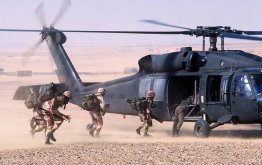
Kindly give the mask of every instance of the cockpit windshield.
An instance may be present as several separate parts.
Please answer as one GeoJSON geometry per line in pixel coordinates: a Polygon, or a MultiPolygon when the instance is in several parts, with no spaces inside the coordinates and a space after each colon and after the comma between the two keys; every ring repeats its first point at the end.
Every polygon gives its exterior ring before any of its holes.
{"type": "Polygon", "coordinates": [[[248,76],[246,75],[238,75],[240,76],[236,76],[234,82],[234,86],[233,90],[234,90],[233,92],[235,96],[247,97],[251,97],[252,96],[252,92],[250,82],[249,84],[248,76]]]}
{"type": "Polygon", "coordinates": [[[262,74],[252,74],[250,75],[251,83],[252,84],[255,94],[256,95],[260,95],[262,92],[262,74]]]}

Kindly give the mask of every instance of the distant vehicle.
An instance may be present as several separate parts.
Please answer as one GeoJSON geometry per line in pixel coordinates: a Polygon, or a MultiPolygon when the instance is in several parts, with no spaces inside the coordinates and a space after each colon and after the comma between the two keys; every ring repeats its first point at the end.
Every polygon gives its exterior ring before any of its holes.
{"type": "Polygon", "coordinates": [[[32,75],[32,71],[30,70],[22,70],[20,71],[16,71],[16,75],[19,77],[31,77],[32,75]]]}

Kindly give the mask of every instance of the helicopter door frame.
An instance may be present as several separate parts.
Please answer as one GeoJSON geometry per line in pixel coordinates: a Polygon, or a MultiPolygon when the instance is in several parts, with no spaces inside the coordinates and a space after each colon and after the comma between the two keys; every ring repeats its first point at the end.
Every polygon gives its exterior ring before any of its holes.
{"type": "Polygon", "coordinates": [[[226,109],[230,110],[231,112],[231,102],[230,104],[231,97],[230,93],[231,89],[232,77],[234,77],[230,74],[231,75],[223,75],[221,82],[221,103],[223,103],[226,109]]]}
{"type": "Polygon", "coordinates": [[[226,75],[223,73],[219,73],[215,74],[212,74],[203,76],[202,79],[201,83],[203,83],[201,88],[203,89],[203,86],[205,90],[202,91],[201,96],[201,104],[203,104],[205,102],[205,104],[201,106],[202,111],[204,109],[206,110],[204,111],[207,115],[210,122],[217,122],[218,119],[223,116],[231,114],[230,108],[227,106],[225,106],[225,104],[222,96],[223,96],[224,93],[223,88],[224,83],[226,82],[225,79],[228,79],[228,75],[226,75]],[[206,100],[204,102],[203,95],[205,99],[206,100]]]}
{"type": "Polygon", "coordinates": [[[258,107],[250,79],[249,75],[250,74],[239,71],[238,70],[233,77],[231,85],[231,107],[232,115],[237,118],[236,122],[243,123],[255,123],[259,122],[259,116],[258,107]]]}
{"type": "Polygon", "coordinates": [[[157,107],[153,108],[153,115],[158,116],[160,119],[165,120],[169,120],[171,119],[171,115],[170,117],[167,101],[167,96],[168,88],[167,90],[168,84],[168,76],[164,75],[155,75],[152,86],[152,88],[151,88],[155,93],[154,103],[156,106],[157,107]]]}

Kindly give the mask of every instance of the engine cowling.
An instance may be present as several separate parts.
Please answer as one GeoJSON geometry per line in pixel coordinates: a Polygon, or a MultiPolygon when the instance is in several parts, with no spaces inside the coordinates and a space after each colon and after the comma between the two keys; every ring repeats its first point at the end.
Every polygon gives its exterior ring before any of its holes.
{"type": "Polygon", "coordinates": [[[200,67],[202,67],[206,64],[207,60],[205,56],[202,56],[198,53],[194,51],[193,52],[191,48],[182,48],[180,52],[166,53],[168,54],[158,55],[148,55],[140,59],[138,62],[140,69],[142,69],[148,72],[169,72],[181,70],[185,70],[195,72],[193,71],[198,71],[200,67]]]}

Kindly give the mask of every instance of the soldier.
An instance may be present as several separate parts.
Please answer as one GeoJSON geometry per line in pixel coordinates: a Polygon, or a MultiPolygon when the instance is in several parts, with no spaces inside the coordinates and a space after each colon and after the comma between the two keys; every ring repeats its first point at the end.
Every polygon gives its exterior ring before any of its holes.
{"type": "Polygon", "coordinates": [[[173,125],[173,136],[177,136],[180,134],[178,134],[180,130],[180,128],[181,128],[184,121],[184,113],[190,106],[193,102],[192,96],[188,97],[187,99],[183,100],[182,100],[181,104],[176,107],[175,112],[175,117],[173,125]]]}
{"type": "Polygon", "coordinates": [[[148,128],[152,126],[152,122],[151,115],[150,115],[152,111],[153,101],[155,94],[153,91],[149,91],[147,92],[146,101],[146,105],[142,108],[144,108],[143,111],[137,111],[138,115],[139,116],[141,121],[141,125],[136,129],[137,134],[141,135],[140,132],[143,127],[144,129],[144,136],[151,136],[148,133],[148,128]]]}
{"type": "Polygon", "coordinates": [[[102,116],[106,115],[105,114],[105,106],[104,97],[106,93],[106,90],[104,88],[100,88],[99,87],[98,92],[96,95],[98,99],[100,104],[100,108],[96,109],[90,110],[90,112],[89,112],[92,119],[92,123],[89,129],[89,133],[93,138],[93,136],[98,137],[103,125],[103,120],[102,116]],[[94,133],[95,131],[95,135],[94,133]]]}
{"type": "Polygon", "coordinates": [[[58,111],[59,107],[60,107],[64,106],[64,110],[67,103],[68,103],[71,98],[71,92],[69,91],[65,91],[62,96],[58,96],[53,98],[45,103],[43,110],[44,114],[44,118],[47,124],[46,139],[45,144],[53,144],[51,143],[50,142],[50,138],[52,141],[56,141],[53,134],[60,126],[63,122],[65,120],[67,120],[69,123],[71,119],[69,115],[66,115],[58,111]]]}

